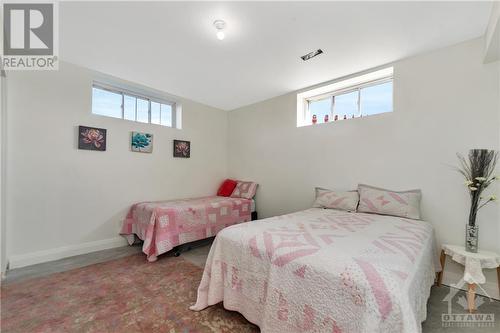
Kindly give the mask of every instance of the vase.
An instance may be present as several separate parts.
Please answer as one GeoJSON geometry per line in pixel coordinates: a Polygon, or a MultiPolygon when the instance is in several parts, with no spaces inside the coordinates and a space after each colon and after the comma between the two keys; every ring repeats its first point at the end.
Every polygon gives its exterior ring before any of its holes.
{"type": "Polygon", "coordinates": [[[476,225],[471,225],[467,224],[466,227],[465,243],[465,247],[467,252],[477,253],[478,251],[478,232],[479,227],[476,225]]]}

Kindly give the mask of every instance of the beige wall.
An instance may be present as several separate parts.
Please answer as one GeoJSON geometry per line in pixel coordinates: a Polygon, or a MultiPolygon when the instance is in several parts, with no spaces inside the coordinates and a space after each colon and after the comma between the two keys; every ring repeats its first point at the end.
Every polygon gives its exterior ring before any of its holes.
{"type": "Polygon", "coordinates": [[[227,112],[182,99],[183,119],[182,130],[93,115],[91,111],[91,83],[100,74],[71,64],[62,63],[59,71],[13,72],[8,75],[8,116],[7,195],[8,257],[13,267],[107,247],[125,244],[118,234],[122,218],[131,204],[138,201],[170,199],[214,194],[227,172],[227,112]],[[108,129],[106,152],[77,150],[77,125],[95,126],[108,129]],[[152,154],[130,152],[130,131],[141,131],[154,134],[154,150],[152,154]],[[191,159],[172,158],[173,139],[186,139],[192,141],[191,159]]]}
{"type": "MultiPolygon", "coordinates": [[[[300,128],[296,128],[296,93],[292,93],[229,112],[229,175],[236,178],[256,180],[260,185],[257,194],[257,210],[262,218],[312,207],[315,186],[343,189],[355,189],[359,182],[392,189],[404,189],[421,188],[423,192],[422,211],[424,219],[431,221],[435,227],[438,243],[463,244],[464,232],[469,202],[462,178],[452,168],[457,164],[456,151],[465,154],[472,148],[499,149],[499,73],[497,64],[483,65],[483,39],[477,39],[394,63],[394,112],[380,115],[300,128]]],[[[500,251],[499,235],[500,231],[499,209],[493,204],[481,211],[479,218],[481,248],[500,251]]],[[[445,278],[448,283],[458,282],[461,268],[449,262],[445,278]]],[[[498,297],[495,272],[488,272],[489,292],[498,297]]]]}

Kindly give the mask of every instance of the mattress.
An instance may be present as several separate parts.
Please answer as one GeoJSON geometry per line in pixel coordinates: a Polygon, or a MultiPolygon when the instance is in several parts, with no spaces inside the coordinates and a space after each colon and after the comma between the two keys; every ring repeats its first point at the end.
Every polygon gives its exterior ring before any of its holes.
{"type": "Polygon", "coordinates": [[[263,332],[421,332],[421,323],[426,317],[426,305],[437,267],[433,229],[430,223],[396,217],[315,208],[295,213],[227,227],[218,234],[211,248],[200,284],[196,303],[190,309],[198,311],[222,301],[226,309],[240,312],[251,322],[259,326],[263,332]]]}

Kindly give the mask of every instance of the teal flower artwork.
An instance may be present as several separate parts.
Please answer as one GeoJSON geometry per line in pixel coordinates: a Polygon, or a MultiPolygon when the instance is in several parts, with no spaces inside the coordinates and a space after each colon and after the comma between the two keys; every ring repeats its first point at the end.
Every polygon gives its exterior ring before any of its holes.
{"type": "Polygon", "coordinates": [[[140,152],[151,153],[153,148],[153,136],[152,134],[136,132],[132,132],[131,146],[131,150],[136,152],[140,152]]]}

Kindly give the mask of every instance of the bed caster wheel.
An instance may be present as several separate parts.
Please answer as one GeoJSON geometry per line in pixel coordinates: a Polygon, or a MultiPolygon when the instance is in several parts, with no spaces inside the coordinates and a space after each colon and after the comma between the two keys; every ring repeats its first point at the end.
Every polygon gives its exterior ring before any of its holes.
{"type": "Polygon", "coordinates": [[[177,252],[174,252],[174,256],[177,257],[179,257],[181,253],[179,251],[175,251],[177,252]]]}

